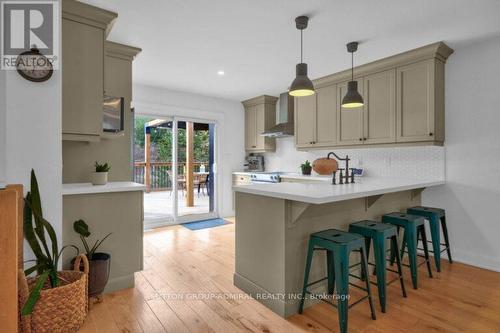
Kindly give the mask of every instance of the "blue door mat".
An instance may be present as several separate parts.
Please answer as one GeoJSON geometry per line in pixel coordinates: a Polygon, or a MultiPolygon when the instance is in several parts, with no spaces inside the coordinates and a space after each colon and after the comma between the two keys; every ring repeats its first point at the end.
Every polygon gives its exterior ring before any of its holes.
{"type": "Polygon", "coordinates": [[[200,221],[185,223],[181,225],[191,230],[199,230],[209,228],[230,224],[230,222],[220,218],[215,218],[217,219],[202,220],[200,221]]]}

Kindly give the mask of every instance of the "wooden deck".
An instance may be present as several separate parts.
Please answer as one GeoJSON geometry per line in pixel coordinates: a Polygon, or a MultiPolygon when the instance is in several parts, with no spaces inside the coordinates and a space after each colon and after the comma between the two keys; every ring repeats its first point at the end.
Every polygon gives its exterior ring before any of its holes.
{"type": "MultiPolygon", "coordinates": [[[[94,305],[80,333],[101,332],[105,333],[118,332],[221,332],[225,333],[242,332],[338,332],[337,311],[326,304],[319,304],[305,310],[304,315],[296,315],[286,320],[278,316],[255,300],[246,298],[231,282],[234,269],[234,224],[197,231],[191,231],[181,226],[176,226],[159,229],[145,233],[144,254],[145,270],[136,274],[136,288],[105,295],[102,303],[94,305]],[[216,297],[204,298],[211,293],[216,297]]],[[[364,302],[349,311],[349,332],[469,332],[500,332],[500,273],[485,270],[457,263],[451,265],[445,262],[441,273],[435,273],[433,280],[426,277],[424,265],[419,272],[420,281],[418,290],[410,289],[409,270],[405,270],[408,298],[402,298],[398,284],[394,283],[388,289],[388,306],[386,314],[382,314],[377,302],[377,321],[370,320],[368,304],[364,302]]]]}
{"type": "MultiPolygon", "coordinates": [[[[168,221],[173,220],[173,213],[171,192],[166,190],[162,191],[153,191],[148,193],[144,193],[144,214],[145,224],[147,225],[148,221],[161,219],[168,221]]],[[[199,196],[196,188],[194,191],[194,207],[187,207],[184,191],[179,191],[178,196],[178,201],[179,205],[178,210],[179,215],[204,214],[209,212],[209,196],[201,194],[199,196]]]]}

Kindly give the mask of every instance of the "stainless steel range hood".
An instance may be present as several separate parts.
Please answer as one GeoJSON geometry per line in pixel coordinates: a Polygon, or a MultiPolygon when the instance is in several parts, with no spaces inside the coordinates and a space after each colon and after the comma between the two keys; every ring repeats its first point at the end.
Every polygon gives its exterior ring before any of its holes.
{"type": "Polygon", "coordinates": [[[278,112],[279,118],[279,123],[268,130],[262,133],[261,135],[267,137],[286,137],[294,135],[294,98],[287,93],[282,93],[279,97],[279,108],[278,112]]]}

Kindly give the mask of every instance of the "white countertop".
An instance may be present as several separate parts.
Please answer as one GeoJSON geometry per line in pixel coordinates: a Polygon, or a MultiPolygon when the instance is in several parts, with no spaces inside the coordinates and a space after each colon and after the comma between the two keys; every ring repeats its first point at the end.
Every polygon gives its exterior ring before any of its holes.
{"type": "MultiPolygon", "coordinates": [[[[322,181],[331,182],[331,180],[332,176],[330,175],[325,175],[327,176],[315,174],[309,175],[303,175],[299,173],[287,172],[278,172],[280,176],[280,178],[287,179],[296,179],[310,181],[322,181]]],[[[260,172],[244,171],[241,171],[237,172],[233,172],[233,175],[239,175],[248,176],[254,173],[267,173],[265,172],[260,172]]]]}
{"type": "Polygon", "coordinates": [[[332,175],[320,175],[316,174],[308,175],[303,175],[299,173],[280,173],[280,178],[287,179],[294,179],[308,181],[322,181],[326,182],[331,183],[332,179],[332,175]]]}
{"type": "Polygon", "coordinates": [[[377,195],[408,190],[445,184],[444,180],[420,180],[400,178],[379,178],[363,177],[354,184],[334,185],[325,182],[305,183],[293,183],[289,182],[275,183],[263,183],[233,186],[234,191],[302,202],[314,204],[320,204],[360,198],[377,195]]]}
{"type": "Polygon", "coordinates": [[[93,185],[90,183],[70,183],[62,185],[62,194],[65,195],[91,194],[100,193],[122,192],[135,191],[144,191],[146,188],[146,186],[142,184],[133,182],[109,182],[105,185],[93,185]]]}

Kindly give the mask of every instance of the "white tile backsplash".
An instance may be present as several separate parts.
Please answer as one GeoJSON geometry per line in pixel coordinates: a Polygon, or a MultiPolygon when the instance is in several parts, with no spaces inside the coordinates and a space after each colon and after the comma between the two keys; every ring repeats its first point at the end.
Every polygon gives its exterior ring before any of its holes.
{"type": "MultiPolygon", "coordinates": [[[[316,158],[325,157],[331,151],[342,157],[348,154],[351,159],[350,166],[357,167],[365,169],[365,176],[390,177],[403,177],[415,179],[420,179],[445,180],[445,151],[444,147],[429,146],[407,147],[376,147],[357,149],[339,149],[339,148],[324,150],[300,151],[296,150],[293,137],[277,138],[276,145],[276,153],[264,153],[266,171],[300,172],[300,164],[307,160],[313,162],[316,158]]],[[[342,161],[340,165],[344,165],[342,161]]]]}

